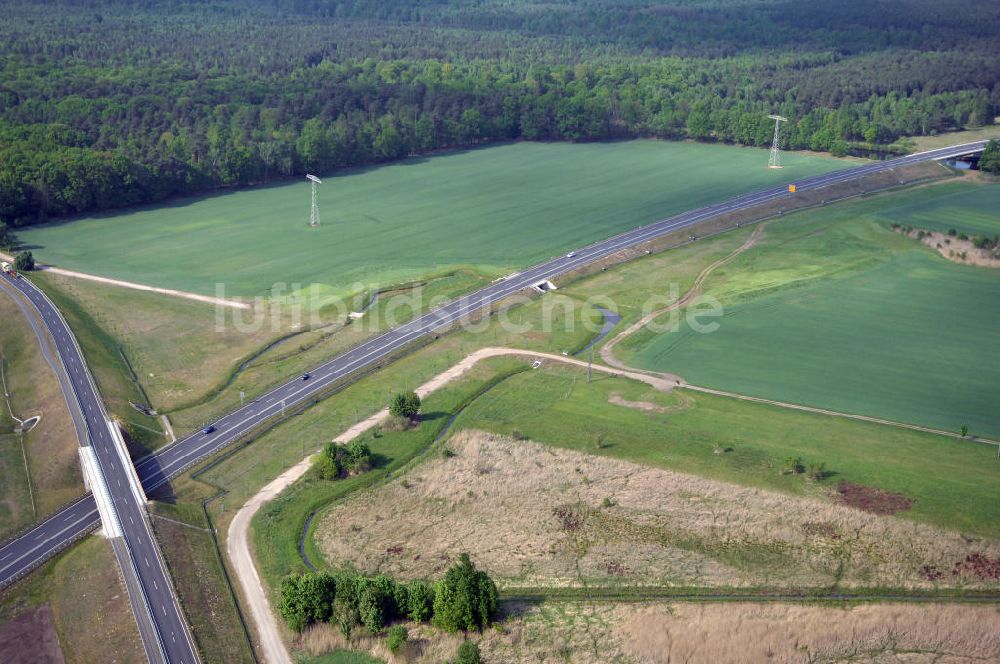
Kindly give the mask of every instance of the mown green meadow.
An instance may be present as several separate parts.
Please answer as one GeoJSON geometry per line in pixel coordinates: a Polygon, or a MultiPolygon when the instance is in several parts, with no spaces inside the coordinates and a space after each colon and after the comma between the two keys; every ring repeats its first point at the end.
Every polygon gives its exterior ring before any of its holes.
{"type": "Polygon", "coordinates": [[[914,423],[956,432],[965,424],[973,434],[1000,437],[1000,359],[996,354],[1000,312],[1000,271],[951,263],[915,241],[888,230],[891,223],[911,223],[918,210],[928,224],[935,218],[945,228],[984,211],[984,199],[1000,196],[1000,186],[959,187],[947,184],[799,213],[769,226],[763,242],[708,279],[705,290],[723,304],[724,316],[714,319],[719,329],[709,333],[697,333],[682,319],[677,330],[661,334],[643,331],[619,345],[619,355],[635,366],[678,373],[694,384],[774,399],[914,423]],[[967,209],[962,203],[964,191],[974,199],[967,209]]]}
{"type": "Polygon", "coordinates": [[[227,296],[268,295],[273,284],[322,284],[326,293],[344,295],[375,285],[391,285],[462,265],[497,275],[648,222],[737,194],[844,167],[851,162],[815,156],[786,154],[784,171],[768,170],[766,151],[731,146],[641,141],[585,144],[516,143],[406,161],[398,164],[346,172],[327,178],[320,188],[321,228],[308,228],[310,193],[306,181],[174,201],[166,205],[25,229],[19,236],[43,262],[111,277],[214,295],[217,283],[224,283],[227,296]]]}

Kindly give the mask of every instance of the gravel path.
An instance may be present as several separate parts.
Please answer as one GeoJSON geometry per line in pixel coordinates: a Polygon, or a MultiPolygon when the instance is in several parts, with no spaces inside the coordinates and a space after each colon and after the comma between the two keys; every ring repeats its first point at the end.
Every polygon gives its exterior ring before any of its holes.
{"type": "MultiPolygon", "coordinates": [[[[292,664],[293,660],[282,639],[282,629],[271,606],[254,562],[249,540],[249,529],[252,518],[265,503],[274,498],[308,471],[311,465],[311,454],[269,483],[240,508],[229,526],[227,550],[259,637],[263,661],[269,664],[292,664]]],[[[475,352],[419,387],[416,391],[422,398],[463,375],[481,360],[501,356],[519,356],[530,360],[558,362],[583,367],[587,367],[587,362],[560,355],[507,348],[484,348],[475,352]]],[[[592,371],[634,379],[648,384],[656,389],[666,391],[685,384],[679,377],[662,374],[654,375],[593,364],[592,371]]],[[[388,409],[384,409],[351,427],[335,438],[335,442],[346,443],[378,424],[388,416],[388,409]]]]}
{"type": "MultiPolygon", "coordinates": [[[[251,305],[245,302],[207,296],[189,292],[156,287],[120,280],[108,278],[46,265],[36,264],[36,271],[44,271],[72,278],[85,280],[137,290],[162,294],[188,299],[205,303],[240,309],[250,309],[251,305]]],[[[13,261],[12,256],[0,252],[0,258],[9,261],[13,261]]]]}

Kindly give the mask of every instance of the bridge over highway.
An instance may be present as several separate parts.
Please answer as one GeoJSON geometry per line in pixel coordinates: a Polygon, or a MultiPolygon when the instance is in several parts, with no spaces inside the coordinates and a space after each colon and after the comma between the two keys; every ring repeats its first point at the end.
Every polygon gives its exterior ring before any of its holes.
{"type": "MultiPolygon", "coordinates": [[[[5,277],[5,287],[14,287],[34,309],[45,326],[58,354],[60,365],[54,365],[78,431],[84,475],[91,490],[90,499],[78,502],[95,508],[118,561],[148,660],[154,662],[195,664],[200,661],[189,628],[173,590],[172,583],[148,518],[145,495],[118,428],[109,417],[77,342],[64,318],[43,292],[26,279],[5,277]]],[[[44,523],[57,522],[55,539],[45,528],[17,539],[33,556],[41,553],[83,524],[93,527],[93,520],[89,514],[83,520],[60,513],[44,523]]],[[[0,564],[5,564],[9,555],[5,549],[0,555],[0,564]]]]}
{"type": "MultiPolygon", "coordinates": [[[[551,279],[678,230],[718,216],[795,196],[786,185],[750,193],[631,230],[537,265],[442,306],[407,323],[364,342],[310,371],[311,380],[292,379],[212,423],[214,433],[194,433],[135,463],[135,471],[147,493],[239,439],[281,413],[321,394],[339,382],[385,363],[412,344],[537,283],[551,279]]],[[[99,455],[116,507],[128,524],[123,523],[124,537],[133,560],[137,560],[137,577],[160,635],[168,662],[192,662],[197,660],[193,644],[167,576],[143,506],[139,505],[127,479],[131,471],[109,449],[107,454],[99,455]]],[[[98,526],[101,517],[92,493],[67,506],[38,525],[0,547],[0,588],[8,585],[98,526]]],[[[73,386],[82,394],[83,409],[92,418],[87,425],[98,448],[116,444],[106,426],[107,415],[87,373],[80,353],[65,322],[48,300],[26,280],[20,279],[11,282],[40,312],[65,364],[79,375],[73,386]]],[[[813,190],[913,164],[949,159],[981,152],[987,141],[978,141],[850,168],[794,182],[798,192],[813,190]]]]}

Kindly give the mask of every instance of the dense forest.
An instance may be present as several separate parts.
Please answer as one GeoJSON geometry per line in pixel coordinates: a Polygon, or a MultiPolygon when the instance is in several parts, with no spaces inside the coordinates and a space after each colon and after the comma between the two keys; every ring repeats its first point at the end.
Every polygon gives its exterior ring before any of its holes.
{"type": "Polygon", "coordinates": [[[844,0],[821,4],[800,0],[343,0],[64,0],[60,2],[0,2],[5,17],[0,26],[0,220],[18,226],[57,216],[157,201],[169,196],[401,158],[414,153],[513,139],[587,141],[629,137],[654,137],[767,145],[771,140],[770,112],[790,118],[784,147],[835,152],[881,150],[903,137],[991,123],[1000,106],[1000,4],[982,0],[844,0]]]}

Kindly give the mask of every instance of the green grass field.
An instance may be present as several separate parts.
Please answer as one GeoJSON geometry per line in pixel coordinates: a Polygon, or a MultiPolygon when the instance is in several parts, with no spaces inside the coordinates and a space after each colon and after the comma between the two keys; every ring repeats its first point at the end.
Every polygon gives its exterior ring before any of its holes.
{"type": "Polygon", "coordinates": [[[995,537],[1000,536],[1000,467],[994,447],[885,426],[684,391],[662,394],[638,382],[599,375],[588,385],[584,371],[559,367],[521,373],[509,378],[469,406],[457,419],[452,430],[475,429],[525,436],[530,439],[591,454],[604,455],[735,483],[797,494],[823,496],[843,480],[905,494],[915,500],[912,509],[899,515],[944,527],[995,537]],[[782,473],[785,458],[798,456],[807,464],[825,463],[830,476],[818,483],[782,473]],[[665,407],[669,412],[657,413],[619,406],[608,402],[614,393],[629,401],[646,401],[665,407]],[[602,435],[602,448],[596,449],[595,436],[602,435]]]}
{"type": "Polygon", "coordinates": [[[984,213],[989,197],[1000,198],[1000,187],[991,184],[974,187],[947,184],[799,213],[768,227],[766,240],[711,277],[706,291],[720,299],[726,311],[717,331],[701,335],[682,322],[679,331],[656,335],[643,330],[620,346],[620,356],[636,366],[679,373],[692,383],[747,394],[931,426],[957,432],[965,424],[973,434],[1000,437],[1000,360],[996,355],[997,330],[1000,325],[1000,273],[994,270],[955,265],[914,241],[887,230],[891,222],[921,214],[924,226],[938,218],[946,229],[956,217],[970,218],[984,213]],[[967,192],[973,199],[966,216],[962,194],[967,192]]]}
{"type": "Polygon", "coordinates": [[[327,178],[320,191],[323,227],[308,228],[309,190],[306,181],[176,201],[158,207],[26,229],[18,234],[42,261],[101,275],[214,295],[217,282],[225,282],[228,296],[266,295],[274,283],[324,285],[327,293],[342,295],[360,290],[357,284],[395,284],[455,266],[471,266],[496,274],[533,263],[567,250],[673,214],[741,193],[844,167],[851,162],[796,154],[786,154],[784,171],[768,170],[766,151],[728,146],[647,141],[583,144],[518,143],[407,161],[399,164],[350,172],[327,178]]]}
{"type": "Polygon", "coordinates": [[[1000,185],[984,185],[967,182],[952,182],[944,185],[915,190],[903,200],[879,211],[878,217],[888,222],[942,232],[954,229],[961,233],[992,237],[1000,233],[1000,185]]]}

